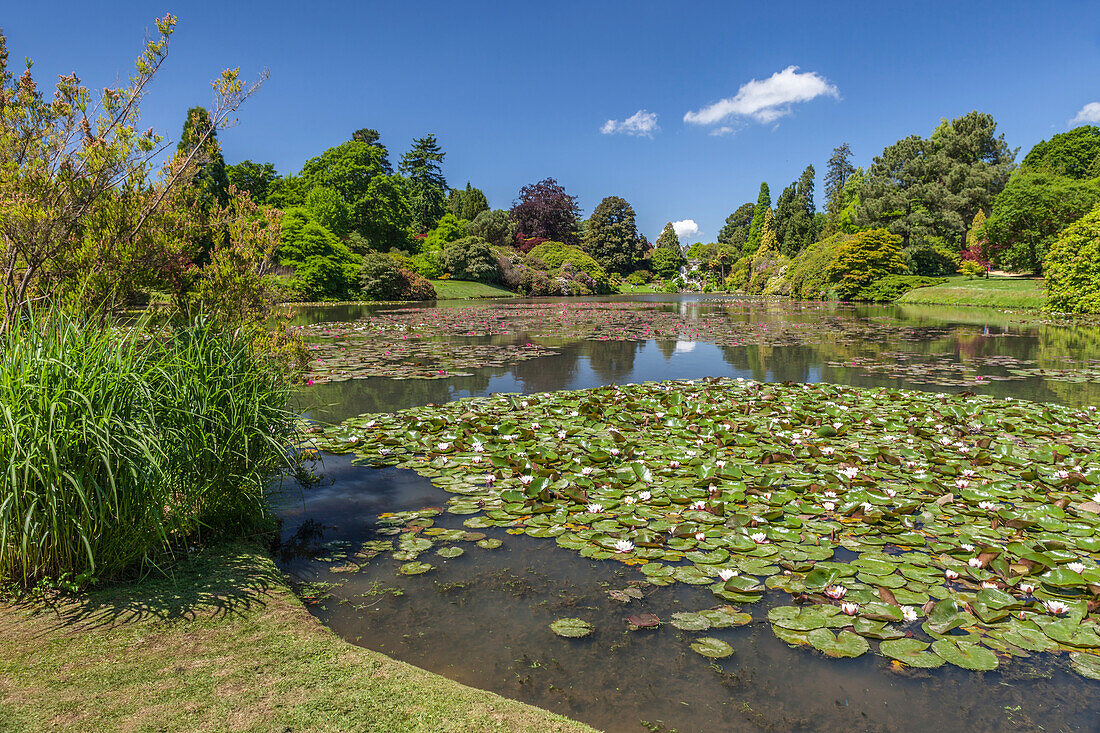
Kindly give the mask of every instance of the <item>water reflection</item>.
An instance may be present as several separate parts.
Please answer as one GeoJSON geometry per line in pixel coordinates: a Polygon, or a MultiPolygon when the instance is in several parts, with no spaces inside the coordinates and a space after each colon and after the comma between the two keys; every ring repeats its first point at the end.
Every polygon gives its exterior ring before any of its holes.
{"type": "MultiPolygon", "coordinates": [[[[447,495],[410,471],[363,469],[345,458],[328,457],[325,467],[329,484],[286,502],[283,567],[300,579],[344,582],[332,600],[312,610],[341,636],[464,682],[555,710],[609,730],[1007,730],[1100,730],[1100,684],[1067,674],[1042,654],[983,675],[949,668],[928,672],[895,670],[880,656],[834,661],[806,649],[789,649],[761,622],[744,628],[706,632],[735,646],[735,657],[712,665],[687,649],[691,636],[666,627],[654,632],[626,632],[625,615],[647,610],[662,616],[714,605],[707,591],[682,585],[646,590],[646,599],[626,607],[610,600],[605,591],[641,578],[633,567],[590,561],[549,541],[485,530],[505,544],[492,552],[467,544],[466,554],[454,559],[425,556],[437,568],[430,575],[408,578],[395,574],[396,562],[382,557],[356,574],[335,574],[313,559],[319,546],[333,540],[363,541],[374,538],[378,513],[444,505],[447,495]],[[550,620],[573,615],[602,619],[594,639],[567,642],[548,633],[550,620]]],[[[539,339],[558,354],[442,380],[367,379],[317,385],[299,393],[300,406],[314,417],[335,422],[354,415],[500,392],[535,392],[654,380],[730,376],[769,381],[826,382],[946,391],[974,390],[995,395],[1079,405],[1095,403],[1097,386],[1034,375],[1024,379],[936,385],[900,376],[867,373],[860,360],[894,361],[892,354],[940,355],[952,363],[981,364],[981,375],[1007,374],[1010,366],[995,366],[996,358],[1049,370],[1100,365],[1100,330],[1083,326],[1055,326],[1012,314],[940,307],[754,303],[702,296],[645,296],[637,298],[695,319],[723,316],[768,328],[873,326],[862,339],[821,338],[817,343],[714,345],[685,332],[672,339],[634,341],[539,339]]],[[[363,317],[370,306],[302,310],[300,322],[363,317]]],[[[523,332],[486,337],[519,344],[535,337],[523,332]]],[[[460,527],[464,517],[444,514],[436,526],[460,527]]],[[[767,605],[757,604],[754,616],[762,620],[767,605]]],[[[471,307],[471,303],[441,303],[436,307],[471,307]]]]}

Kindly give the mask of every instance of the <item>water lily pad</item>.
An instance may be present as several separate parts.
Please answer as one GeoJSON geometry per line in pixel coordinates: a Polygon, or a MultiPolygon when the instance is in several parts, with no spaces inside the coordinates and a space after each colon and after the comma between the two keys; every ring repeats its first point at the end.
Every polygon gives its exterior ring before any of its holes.
{"type": "Polygon", "coordinates": [[[701,610],[700,615],[706,618],[710,623],[713,628],[725,628],[735,626],[741,626],[749,624],[753,620],[751,614],[739,611],[735,608],[726,606],[715,609],[702,611],[701,610]]]}
{"type": "Polygon", "coordinates": [[[478,547],[485,549],[494,549],[499,548],[502,544],[501,540],[494,538],[488,538],[477,541],[478,547]]]}
{"type": "Polygon", "coordinates": [[[689,631],[705,631],[711,627],[711,623],[708,618],[699,613],[689,612],[678,612],[672,614],[669,622],[678,629],[689,631]]]}
{"type": "Polygon", "coordinates": [[[433,569],[434,566],[428,563],[422,562],[409,562],[402,565],[398,568],[398,572],[404,575],[411,576],[423,574],[433,569]]]}
{"type": "Polygon", "coordinates": [[[567,638],[581,638],[589,635],[594,632],[595,628],[593,625],[581,619],[575,618],[564,618],[552,622],[549,626],[552,631],[559,636],[567,638]]]}
{"type": "Polygon", "coordinates": [[[1089,679],[1096,680],[1100,680],[1100,655],[1093,653],[1089,653],[1078,651],[1072,651],[1069,655],[1072,667],[1078,674],[1089,679]]]}
{"type": "Polygon", "coordinates": [[[436,554],[441,557],[449,559],[455,558],[464,554],[464,550],[460,547],[454,546],[448,546],[436,550],[436,554]]]}
{"type": "Polygon", "coordinates": [[[950,638],[944,638],[932,642],[932,651],[942,659],[949,663],[964,669],[976,671],[988,671],[994,669],[999,665],[996,655],[991,651],[973,643],[960,642],[950,638]]]}
{"type": "Polygon", "coordinates": [[[732,647],[726,642],[710,637],[702,637],[692,642],[691,645],[692,650],[705,657],[714,659],[725,658],[733,655],[734,651],[732,647]]]}
{"type": "Polygon", "coordinates": [[[925,668],[934,668],[944,665],[944,660],[940,657],[927,651],[930,645],[917,639],[909,638],[886,640],[878,646],[882,654],[912,667],[925,668]]]}
{"type": "Polygon", "coordinates": [[[807,637],[810,644],[830,657],[845,658],[861,656],[869,650],[869,643],[862,637],[849,631],[843,630],[836,635],[828,628],[818,628],[808,632],[807,637]]]}

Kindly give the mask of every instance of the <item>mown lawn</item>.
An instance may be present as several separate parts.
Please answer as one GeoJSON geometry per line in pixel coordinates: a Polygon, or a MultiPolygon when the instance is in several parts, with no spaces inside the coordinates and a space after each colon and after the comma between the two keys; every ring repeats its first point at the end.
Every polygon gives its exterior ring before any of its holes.
{"type": "Polygon", "coordinates": [[[1042,279],[1018,277],[996,277],[968,279],[964,276],[956,276],[941,285],[915,289],[901,297],[898,302],[904,304],[929,304],[983,306],[1005,308],[1037,309],[1044,307],[1046,296],[1042,279]]]}
{"type": "Polygon", "coordinates": [[[271,731],[589,731],[587,727],[552,713],[460,684],[340,640],[307,612],[263,550],[243,543],[205,551],[173,568],[173,578],[157,577],[96,592],[82,600],[0,601],[0,730],[33,731],[152,730],[175,731],[240,730],[271,731]]]}
{"type": "Polygon", "coordinates": [[[469,299],[507,297],[517,297],[515,293],[494,285],[477,282],[450,280],[430,280],[434,287],[440,300],[453,299],[469,299]]]}

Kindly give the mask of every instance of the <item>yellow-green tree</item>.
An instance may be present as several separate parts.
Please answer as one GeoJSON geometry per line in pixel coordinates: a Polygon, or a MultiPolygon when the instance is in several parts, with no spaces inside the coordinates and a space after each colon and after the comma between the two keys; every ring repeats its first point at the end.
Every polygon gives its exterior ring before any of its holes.
{"type": "Polygon", "coordinates": [[[885,275],[906,272],[906,263],[901,249],[902,237],[891,233],[887,229],[880,228],[857,233],[844,239],[837,248],[833,258],[826,268],[826,276],[840,298],[846,300],[856,298],[860,290],[875,280],[885,275]]]}

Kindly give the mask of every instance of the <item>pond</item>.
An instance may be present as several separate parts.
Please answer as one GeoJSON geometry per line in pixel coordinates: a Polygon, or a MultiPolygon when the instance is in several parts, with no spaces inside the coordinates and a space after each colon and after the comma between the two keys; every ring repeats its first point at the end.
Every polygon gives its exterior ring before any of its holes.
{"type": "MultiPolygon", "coordinates": [[[[438,489],[420,469],[356,465],[349,456],[325,455],[323,485],[285,501],[282,566],[296,579],[313,612],[344,638],[463,682],[554,710],[607,730],[907,730],[931,728],[1095,730],[1100,714],[1100,684],[1072,672],[1064,654],[1003,655],[995,671],[975,672],[947,664],[933,670],[895,663],[879,653],[833,659],[794,638],[781,610],[792,598],[782,575],[801,576],[815,558],[799,557],[783,572],[757,549],[746,551],[742,575],[768,576],[768,591],[741,584],[728,591],[688,579],[667,583],[646,558],[674,557],[674,551],[718,554],[727,538],[676,537],[661,549],[639,543],[627,554],[638,563],[622,562],[611,543],[602,551],[562,545],[561,528],[521,521],[478,521],[477,506],[457,504],[447,473],[435,476],[438,489]],[[579,640],[555,636],[548,625],[563,618],[583,618],[595,631],[579,640]],[[692,648],[703,639],[716,639],[714,658],[692,648]],[[701,622],[697,611],[731,608],[701,622]],[[649,629],[648,613],[663,623],[649,629]]],[[[441,303],[433,307],[311,308],[298,312],[298,322],[316,346],[313,383],[298,396],[304,413],[321,423],[499,393],[529,394],[666,380],[726,377],[745,381],[711,385],[724,395],[750,382],[826,383],[955,394],[974,407],[970,419],[1001,419],[980,395],[1044,401],[1075,408],[1092,406],[1100,374],[1100,330],[996,311],[892,306],[860,307],[700,296],[654,296],[634,298],[441,303]]],[[[786,483],[768,491],[744,490],[730,501],[762,511],[783,500],[786,483]]],[[[844,657],[845,634],[819,636],[841,625],[815,617],[816,645],[844,657]]],[[[878,562],[856,536],[829,553],[835,565],[866,556],[865,564],[878,562]]],[[[638,431],[650,455],[632,462],[640,466],[659,452],[665,432],[656,424],[638,431]]],[[[862,477],[841,488],[879,505],[886,500],[862,477]]],[[[781,543],[784,520],[797,521],[781,506],[767,517],[771,541],[781,543]]],[[[865,609],[879,600],[867,589],[894,583],[845,582],[865,609]]],[[[641,387],[602,395],[607,404],[650,398],[641,387]]],[[[874,481],[898,480],[891,463],[868,462],[874,481]]],[[[791,401],[813,392],[778,391],[745,399],[791,401]]],[[[846,517],[876,521],[881,511],[866,501],[846,517]]],[[[800,507],[807,528],[822,518],[832,534],[842,524],[800,507]]],[[[975,612],[995,627],[1005,617],[977,603],[975,612]]],[[[847,400],[825,389],[816,406],[847,400]]],[[[600,500],[623,498],[623,491],[601,488],[600,500]]],[[[537,406],[512,405],[524,430],[524,412],[537,406]]],[[[716,477],[735,486],[744,477],[721,474],[716,477]]],[[[648,479],[657,495],[662,479],[648,479]]]]}

